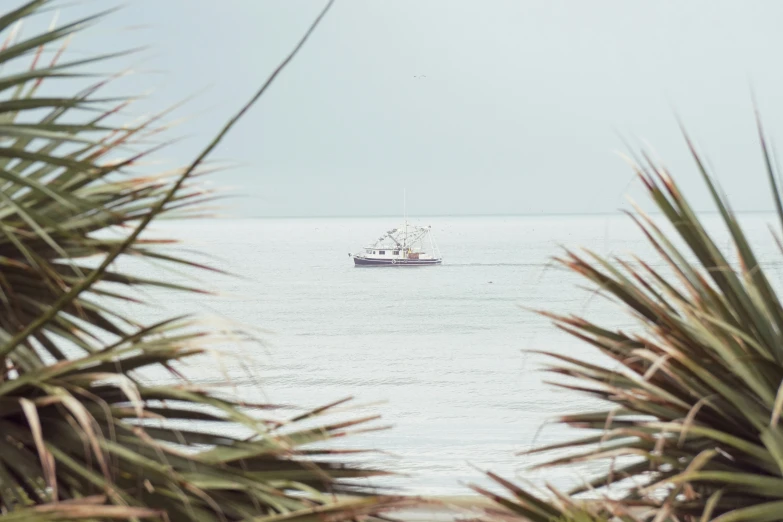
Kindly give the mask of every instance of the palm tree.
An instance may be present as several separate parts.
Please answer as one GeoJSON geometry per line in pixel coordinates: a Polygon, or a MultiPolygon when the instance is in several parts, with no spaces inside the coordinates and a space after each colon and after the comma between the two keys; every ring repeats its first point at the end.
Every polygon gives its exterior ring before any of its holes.
{"type": "MultiPolygon", "coordinates": [[[[581,439],[533,450],[538,453],[569,449],[570,455],[549,460],[544,467],[603,461],[605,473],[569,494],[614,490],[620,497],[610,501],[606,496],[590,504],[578,504],[571,497],[557,494],[553,502],[544,502],[524,489],[493,475],[511,493],[508,498],[485,492],[516,515],[535,520],[607,520],[614,516],[629,521],[646,511],[657,520],[771,521],[783,519],[783,430],[780,420],[783,403],[783,308],[779,297],[724,196],[712,180],[701,157],[686,134],[685,139],[731,239],[737,267],[708,232],[665,168],[645,155],[634,160],[635,171],[672,232],[668,232],[641,210],[631,216],[657,253],[658,259],[607,259],[591,253],[568,252],[557,261],[588,280],[638,322],[634,332],[605,327],[579,317],[547,314],[558,327],[612,359],[613,367],[554,353],[546,354],[555,361],[549,370],[569,379],[559,385],[606,401],[606,410],[563,416],[559,422],[590,433],[581,439]],[[614,462],[626,457],[626,464],[614,462]]],[[[776,170],[759,123],[761,146],[780,226],[783,226],[783,204],[776,170]]],[[[779,230],[772,232],[772,240],[782,247],[779,230]]]]}
{"type": "Polygon", "coordinates": [[[0,509],[8,519],[134,518],[165,517],[172,520],[342,520],[382,512],[395,502],[354,480],[382,472],[345,462],[341,451],[309,446],[363,428],[370,419],[336,422],[323,419],[335,405],[293,415],[266,404],[250,404],[188,382],[181,363],[226,340],[224,333],[211,331],[193,318],[167,318],[145,325],[117,311],[117,303],[134,300],[133,287],[157,287],[175,291],[200,291],[159,280],[143,279],[115,268],[115,261],[129,256],[172,264],[208,268],[164,250],[167,241],[142,238],[147,225],[160,217],[193,217],[213,195],[197,184],[204,159],[291,59],[321,18],[257,93],[189,166],[170,172],[142,176],[136,167],[159,148],[144,144],[164,132],[163,113],[133,124],[117,124],[117,117],[134,99],[101,97],[102,89],[119,75],[102,77],[93,85],[73,94],[64,79],[87,78],[93,65],[111,63],[116,54],[65,61],[67,40],[102,19],[101,13],[22,39],[16,29],[23,21],[50,8],[52,0],[33,0],[0,14],[0,35],[6,35],[0,58],[0,106],[0,434],[0,509]],[[167,383],[151,382],[144,374],[163,367],[171,377],[167,383]],[[41,94],[42,82],[56,95],[41,94]]]}

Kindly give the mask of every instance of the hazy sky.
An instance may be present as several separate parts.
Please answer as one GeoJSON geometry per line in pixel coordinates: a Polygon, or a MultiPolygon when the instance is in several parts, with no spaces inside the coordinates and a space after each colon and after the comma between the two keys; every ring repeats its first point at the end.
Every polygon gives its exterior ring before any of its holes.
{"type": "MultiPolygon", "coordinates": [[[[305,48],[268,93],[220,147],[217,157],[235,160],[240,166],[211,178],[243,197],[227,202],[229,214],[244,216],[400,214],[403,188],[407,188],[409,214],[459,214],[611,212],[624,205],[624,194],[642,195],[626,164],[614,153],[624,148],[620,136],[648,141],[677,176],[695,204],[704,208],[707,201],[675,123],[675,109],[715,167],[716,175],[737,210],[771,209],[753,124],[749,85],[754,85],[769,131],[783,136],[782,1],[731,1],[526,0],[338,0],[305,48]]],[[[199,94],[180,114],[194,116],[178,130],[189,138],[165,152],[168,159],[185,162],[253,92],[298,39],[324,4],[323,0],[132,0],[120,11],[73,42],[77,54],[148,45],[142,70],[166,72],[137,75],[129,85],[138,90],[158,89],[144,108],[161,108],[190,94],[199,94]]],[[[110,2],[91,0],[63,10],[63,20],[101,8],[110,2]]]]}

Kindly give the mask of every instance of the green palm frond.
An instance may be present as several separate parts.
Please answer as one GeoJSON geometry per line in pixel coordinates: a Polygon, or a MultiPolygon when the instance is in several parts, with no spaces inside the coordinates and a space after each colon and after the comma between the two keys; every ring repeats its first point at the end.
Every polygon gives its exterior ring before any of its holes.
{"type": "MultiPolygon", "coordinates": [[[[644,504],[685,520],[777,520],[783,506],[783,434],[778,420],[783,402],[783,311],[780,301],[729,206],[712,181],[702,159],[686,136],[691,152],[732,239],[739,266],[733,267],[664,168],[646,158],[635,165],[638,176],[677,237],[668,234],[642,211],[632,217],[665,264],[667,272],[651,261],[606,259],[589,252],[583,255],[570,251],[558,261],[591,281],[637,319],[639,327],[633,333],[604,327],[579,317],[549,315],[558,327],[599,350],[617,364],[612,368],[553,353],[546,354],[557,360],[549,371],[577,380],[577,385],[560,384],[612,403],[608,410],[564,416],[559,422],[600,434],[534,451],[578,449],[576,453],[549,461],[545,466],[601,461],[611,463],[623,456],[634,460],[601,476],[571,494],[628,483],[634,477],[640,485],[623,487],[625,501],[644,504]]],[[[772,163],[767,162],[776,204],[780,205],[772,163]]],[[[769,157],[762,133],[763,153],[769,157]]]]}
{"type": "MultiPolygon", "coordinates": [[[[0,430],[6,438],[0,441],[0,482],[4,487],[3,502],[21,503],[20,492],[36,504],[103,493],[116,505],[157,507],[171,516],[209,518],[219,515],[234,520],[267,514],[306,514],[330,500],[333,495],[366,495],[370,490],[348,480],[380,475],[381,471],[332,462],[328,450],[299,453],[298,448],[346,435],[371,419],[316,424],[312,421],[330,415],[330,408],[320,409],[285,423],[270,415],[276,411],[271,406],[239,403],[191,384],[177,383],[163,386],[143,379],[144,371],[159,365],[174,367],[184,359],[203,354],[203,349],[219,340],[178,321],[168,321],[136,333],[96,354],[63,362],[36,373],[23,375],[0,385],[0,430]]],[[[378,499],[358,500],[378,508],[378,499]]]]}
{"type": "MultiPolygon", "coordinates": [[[[44,365],[40,349],[58,361],[66,358],[56,341],[64,339],[84,353],[95,351],[91,342],[97,329],[110,336],[121,336],[138,326],[132,318],[122,317],[108,309],[105,298],[126,299],[130,296],[114,287],[139,285],[168,287],[164,281],[144,280],[110,270],[96,271],[87,259],[116,250],[124,241],[104,232],[129,230],[142,218],[156,216],[176,206],[196,206],[210,196],[208,192],[195,186],[183,186],[172,192],[172,185],[180,171],[156,176],[133,175],[133,166],[157,149],[139,145],[140,140],[164,129],[156,115],[134,125],[109,124],[115,112],[133,101],[129,98],[105,99],[97,96],[110,79],[100,78],[94,85],[70,97],[40,97],[41,82],[84,75],[85,66],[110,61],[116,54],[62,63],[62,52],[56,52],[48,64],[41,63],[44,49],[65,45],[66,39],[101,19],[98,14],[19,41],[13,38],[13,24],[20,24],[52,2],[41,0],[27,3],[0,18],[0,32],[10,33],[0,51],[0,70],[23,70],[0,78],[0,308],[0,339],[15,340],[0,352],[17,372],[31,371],[44,365]],[[34,333],[24,329],[52,308],[68,291],[89,276],[115,284],[112,291],[89,284],[88,291],[68,301],[34,333]],[[31,61],[32,65],[26,70],[18,64],[31,61]]],[[[154,247],[166,241],[130,242],[122,253],[137,256],[159,256],[154,247]]],[[[171,263],[185,263],[184,259],[168,256],[171,263]]]]}
{"type": "MultiPolygon", "coordinates": [[[[542,312],[561,329],[598,350],[612,361],[611,366],[555,353],[542,352],[555,361],[547,370],[567,379],[557,385],[598,398],[609,404],[606,410],[562,416],[559,422],[591,433],[580,439],[535,449],[531,453],[571,450],[568,455],[551,458],[540,467],[596,463],[606,472],[568,494],[612,491],[619,501],[598,500],[594,504],[617,517],[618,505],[629,514],[642,507],[653,510],[655,520],[779,521],[783,512],[783,428],[779,422],[783,403],[783,306],[729,205],[712,180],[700,155],[686,135],[687,144],[732,241],[737,267],[708,232],[665,168],[644,156],[634,162],[636,172],[671,232],[640,210],[631,216],[659,256],[659,260],[604,258],[593,253],[568,251],[557,261],[593,283],[619,307],[631,313],[638,323],[631,331],[609,328],[583,318],[542,312]]],[[[577,519],[562,502],[563,497],[547,503],[509,483],[500,482],[516,494],[516,500],[496,499],[500,504],[527,519],[577,519]]],[[[783,204],[764,134],[759,132],[774,200],[783,226],[783,204]]]]}
{"type": "Polygon", "coordinates": [[[476,520],[483,522],[512,522],[522,520],[533,522],[607,522],[612,519],[613,515],[623,522],[636,522],[635,518],[626,513],[618,514],[616,509],[614,513],[606,509],[610,503],[601,504],[597,503],[590,504],[577,502],[561,494],[556,490],[550,489],[553,499],[543,500],[533,493],[489,471],[486,475],[493,481],[506,490],[506,495],[497,494],[486,489],[475,485],[470,486],[473,490],[492,501],[497,507],[482,508],[483,514],[476,520]]]}
{"type": "Polygon", "coordinates": [[[156,175],[138,175],[138,163],[158,150],[142,143],[165,130],[161,113],[131,126],[111,123],[132,100],[98,98],[99,92],[112,78],[103,78],[74,96],[40,96],[39,86],[46,80],[50,92],[68,92],[60,78],[90,78],[90,65],[113,60],[118,54],[62,63],[64,41],[102,18],[96,15],[20,40],[13,26],[43,11],[52,1],[32,0],[0,16],[0,36],[9,35],[0,49],[0,71],[13,71],[0,77],[0,362],[0,509],[6,516],[48,520],[164,517],[170,520],[343,520],[363,518],[402,504],[395,498],[377,495],[365,480],[384,472],[343,460],[351,452],[327,449],[320,443],[370,428],[373,417],[329,422],[334,405],[280,419],[286,411],[268,404],[248,404],[233,397],[192,384],[184,378],[184,360],[205,355],[214,345],[230,341],[188,319],[174,318],[145,326],[113,309],[112,302],[135,299],[130,290],[134,285],[197,292],[160,280],[143,279],[110,267],[117,258],[131,256],[207,268],[161,249],[170,241],[139,238],[149,223],[162,216],[198,207],[212,195],[193,183],[207,156],[293,57],[331,5],[331,1],[294,50],[253,97],[188,167],[156,175]],[[49,64],[40,64],[45,48],[60,46],[49,64]],[[149,379],[167,369],[166,381],[149,379]],[[102,503],[84,503],[100,496],[102,503]]]}

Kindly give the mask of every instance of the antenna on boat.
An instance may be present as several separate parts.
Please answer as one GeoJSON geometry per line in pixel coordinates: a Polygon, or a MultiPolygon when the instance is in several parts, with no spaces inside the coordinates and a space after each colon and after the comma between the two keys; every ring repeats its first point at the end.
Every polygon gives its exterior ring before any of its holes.
{"type": "Polygon", "coordinates": [[[404,186],[404,198],[403,196],[404,202],[404,209],[403,215],[404,213],[404,218],[405,236],[404,243],[407,247],[407,224],[408,226],[407,217],[407,210],[406,193],[406,189],[404,186]]]}

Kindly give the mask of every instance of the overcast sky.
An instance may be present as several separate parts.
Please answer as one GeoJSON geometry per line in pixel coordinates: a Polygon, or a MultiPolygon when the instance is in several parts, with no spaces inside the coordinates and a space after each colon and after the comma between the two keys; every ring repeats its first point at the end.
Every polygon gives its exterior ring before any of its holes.
{"type": "MultiPolygon", "coordinates": [[[[716,175],[737,210],[769,210],[771,206],[753,125],[750,84],[755,88],[767,126],[773,135],[783,135],[782,1],[731,1],[523,0],[338,0],[310,41],[265,97],[225,141],[215,156],[236,161],[240,166],[211,178],[243,197],[231,200],[227,211],[233,215],[385,215],[401,213],[403,187],[407,188],[409,213],[421,215],[611,212],[625,205],[623,195],[642,196],[627,166],[615,153],[624,149],[620,136],[648,141],[674,172],[697,207],[706,208],[706,198],[676,126],[675,110],[714,165],[716,175]]],[[[199,94],[180,114],[194,117],[177,130],[189,138],[166,151],[166,158],[183,164],[255,90],[298,39],[325,2],[321,0],[132,0],[119,12],[75,40],[72,47],[77,54],[148,45],[142,69],[166,72],[136,75],[129,85],[136,90],[158,89],[144,108],[161,108],[190,94],[199,94]]],[[[103,8],[107,2],[91,0],[63,10],[63,20],[103,8]]]]}

